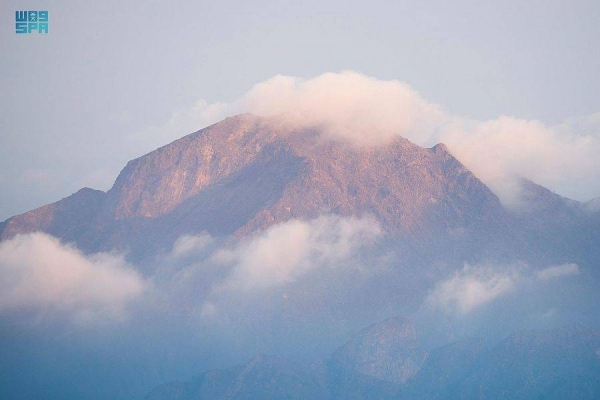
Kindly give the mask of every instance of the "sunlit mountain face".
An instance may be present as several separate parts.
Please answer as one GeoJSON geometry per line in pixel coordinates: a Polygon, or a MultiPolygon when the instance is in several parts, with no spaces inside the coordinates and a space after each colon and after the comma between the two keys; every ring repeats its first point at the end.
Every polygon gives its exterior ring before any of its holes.
{"type": "Polygon", "coordinates": [[[279,118],[245,114],[226,119],[129,162],[108,192],[85,188],[57,202],[8,219],[0,225],[1,395],[8,398],[77,398],[222,399],[309,398],[598,398],[600,394],[600,298],[600,211],[594,204],[568,200],[529,180],[518,179],[520,203],[509,208],[442,143],[426,149],[396,135],[381,143],[353,143],[324,134],[320,125],[299,128],[279,118]]]}

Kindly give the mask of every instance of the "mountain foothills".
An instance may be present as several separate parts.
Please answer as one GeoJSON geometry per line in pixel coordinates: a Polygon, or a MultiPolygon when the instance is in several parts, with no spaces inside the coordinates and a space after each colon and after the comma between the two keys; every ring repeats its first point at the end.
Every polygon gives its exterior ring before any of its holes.
{"type": "Polygon", "coordinates": [[[579,204],[521,177],[518,203],[507,208],[490,189],[454,157],[444,143],[425,149],[397,135],[386,144],[361,146],[328,135],[324,128],[294,129],[281,118],[245,114],[232,117],[184,137],[128,163],[107,192],[85,188],[57,202],[11,218],[0,224],[0,263],[6,286],[16,282],[4,304],[8,321],[14,321],[4,347],[5,365],[19,363],[4,393],[37,399],[49,385],[29,386],[41,376],[31,365],[58,365],[46,379],[58,393],[54,398],[136,398],[149,393],[147,399],[203,399],[282,398],[343,399],[600,398],[600,331],[582,326],[599,326],[600,260],[600,200],[579,204]],[[86,371],[61,356],[68,353],[104,366],[86,371]],[[63,326],[93,326],[99,319],[103,330],[95,336],[88,330],[63,332],[63,326]],[[62,260],[77,260],[80,268],[58,273],[62,260]],[[41,243],[43,252],[23,252],[23,243],[41,243]],[[54,263],[39,262],[54,251],[63,255],[54,263]],[[130,292],[120,284],[124,276],[132,283],[130,292]],[[73,384],[73,374],[81,374],[81,385],[73,384]],[[172,382],[206,370],[190,380],[172,382]],[[113,383],[103,385],[102,372],[113,383]],[[46,335],[48,325],[56,335],[46,335]],[[82,308],[73,299],[84,299],[82,308]]]}
{"type": "Polygon", "coordinates": [[[329,358],[309,365],[301,365],[276,357],[259,355],[246,364],[223,370],[210,370],[184,382],[179,381],[157,386],[146,396],[146,400],[231,399],[463,399],[483,398],[530,399],[534,398],[555,399],[575,398],[580,399],[594,399],[600,397],[600,331],[576,326],[544,331],[524,331],[516,333],[488,348],[481,339],[465,339],[427,352],[420,347],[415,335],[415,329],[407,319],[391,318],[367,328],[354,337],[329,358]]]}
{"type": "Polygon", "coordinates": [[[373,216],[399,247],[403,247],[415,262],[458,262],[488,258],[520,261],[535,264],[547,262],[595,262],[600,260],[598,223],[591,223],[590,214],[598,214],[597,209],[561,197],[529,181],[522,180],[524,205],[519,211],[505,209],[497,197],[440,144],[430,149],[422,148],[399,136],[383,147],[359,147],[321,135],[318,129],[296,131],[275,120],[245,114],[230,118],[180,139],[128,163],[108,193],[85,188],[60,201],[11,218],[0,225],[0,236],[3,241],[23,232],[44,231],[89,253],[104,251],[127,251],[131,260],[142,260],[170,248],[180,235],[207,232],[213,236],[248,235],[294,218],[311,219],[323,214],[337,214],[343,216],[373,216]]]}

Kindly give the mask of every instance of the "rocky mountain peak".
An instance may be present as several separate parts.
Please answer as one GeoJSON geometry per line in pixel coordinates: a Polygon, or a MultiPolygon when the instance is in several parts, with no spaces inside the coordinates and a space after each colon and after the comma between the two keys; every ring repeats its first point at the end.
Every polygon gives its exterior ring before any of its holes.
{"type": "Polygon", "coordinates": [[[501,207],[497,197],[440,144],[430,149],[420,147],[399,136],[385,146],[358,147],[343,141],[330,139],[318,129],[294,129],[277,119],[244,114],[227,119],[177,140],[128,163],[108,192],[90,196],[79,193],[74,198],[89,200],[89,207],[67,199],[9,220],[3,229],[3,237],[37,230],[62,234],[76,230],[77,235],[71,237],[85,252],[128,248],[135,254],[146,254],[157,248],[168,248],[181,235],[206,231],[215,235],[246,235],[295,218],[310,219],[325,214],[359,217],[367,214],[376,218],[384,230],[391,233],[426,238],[471,226],[493,218],[501,207]],[[54,212],[48,213],[48,207],[64,210],[80,215],[61,218],[54,212]]]}

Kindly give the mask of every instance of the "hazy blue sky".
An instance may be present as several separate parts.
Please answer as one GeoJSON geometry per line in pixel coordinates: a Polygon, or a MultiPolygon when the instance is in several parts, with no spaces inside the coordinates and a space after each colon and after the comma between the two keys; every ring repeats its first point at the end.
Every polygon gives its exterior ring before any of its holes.
{"type": "Polygon", "coordinates": [[[569,117],[586,116],[600,111],[600,4],[596,1],[454,1],[368,1],[326,2],[322,0],[289,2],[275,1],[154,1],[144,2],[110,1],[3,1],[0,11],[0,220],[69,195],[84,185],[106,190],[127,161],[190,132],[184,131],[163,136],[149,135],[147,140],[126,140],[130,135],[165,125],[176,111],[191,107],[199,98],[214,102],[231,102],[249,90],[252,85],[279,74],[311,78],[325,72],[352,69],[383,80],[396,79],[408,83],[426,99],[444,106],[449,112],[481,120],[492,119],[503,114],[557,125],[569,117]],[[49,35],[15,35],[14,30],[14,11],[26,9],[48,10],[50,14],[49,35]]]}

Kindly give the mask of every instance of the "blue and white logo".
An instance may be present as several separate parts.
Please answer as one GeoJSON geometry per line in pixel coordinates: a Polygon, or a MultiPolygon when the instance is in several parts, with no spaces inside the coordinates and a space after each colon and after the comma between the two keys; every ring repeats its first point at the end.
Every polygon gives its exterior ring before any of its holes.
{"type": "Polygon", "coordinates": [[[48,34],[48,27],[49,15],[48,11],[15,11],[15,34],[26,34],[35,32],[42,34],[48,34]]]}

